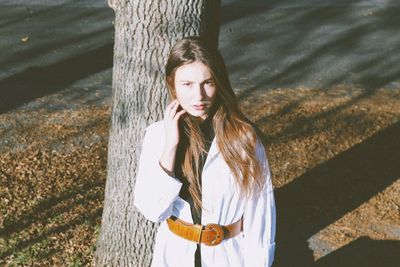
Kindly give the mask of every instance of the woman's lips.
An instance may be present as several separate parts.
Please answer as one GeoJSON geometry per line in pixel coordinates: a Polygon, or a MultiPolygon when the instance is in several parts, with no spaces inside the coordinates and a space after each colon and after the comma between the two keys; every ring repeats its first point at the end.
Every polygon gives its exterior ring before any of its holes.
{"type": "Polygon", "coordinates": [[[196,110],[203,110],[208,106],[205,104],[200,104],[198,105],[192,105],[192,107],[196,110]]]}

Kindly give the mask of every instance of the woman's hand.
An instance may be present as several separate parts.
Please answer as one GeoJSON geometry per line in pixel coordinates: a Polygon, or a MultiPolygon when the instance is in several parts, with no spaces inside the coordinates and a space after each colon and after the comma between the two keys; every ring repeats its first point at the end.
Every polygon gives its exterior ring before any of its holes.
{"type": "Polygon", "coordinates": [[[174,165],[175,163],[176,150],[179,143],[179,132],[178,123],[179,119],[186,111],[182,109],[181,111],[177,112],[179,105],[179,103],[176,99],[170,103],[167,107],[165,111],[164,119],[165,133],[165,138],[166,138],[163,152],[160,161],[161,166],[169,175],[173,176],[174,165]]]}
{"type": "Polygon", "coordinates": [[[177,112],[178,109],[180,105],[177,99],[175,99],[168,105],[165,111],[164,119],[165,133],[166,133],[165,138],[166,136],[165,148],[166,148],[170,150],[177,147],[177,146],[179,142],[179,134],[178,123],[180,116],[186,112],[186,111],[182,109],[181,111],[177,112]]]}

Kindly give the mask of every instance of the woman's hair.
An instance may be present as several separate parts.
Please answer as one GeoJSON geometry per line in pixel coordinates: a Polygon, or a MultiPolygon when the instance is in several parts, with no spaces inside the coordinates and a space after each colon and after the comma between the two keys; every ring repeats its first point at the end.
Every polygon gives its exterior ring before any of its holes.
{"type": "MultiPolygon", "coordinates": [[[[176,99],[175,84],[174,80],[176,71],[180,66],[198,61],[208,67],[216,86],[216,97],[209,114],[212,118],[212,123],[218,147],[224,159],[228,165],[240,189],[240,193],[249,196],[254,185],[258,185],[260,190],[263,186],[262,167],[256,156],[257,130],[239,109],[235,95],[230,83],[227,71],[222,57],[217,48],[209,46],[197,37],[187,37],[177,42],[173,47],[170,52],[166,66],[166,81],[169,93],[172,99],[176,99]]],[[[205,141],[200,129],[199,120],[188,114],[184,114],[180,123],[180,142],[178,148],[176,162],[182,166],[177,166],[189,184],[188,190],[193,199],[197,211],[202,207],[201,194],[201,157],[205,148],[205,141]]]]}

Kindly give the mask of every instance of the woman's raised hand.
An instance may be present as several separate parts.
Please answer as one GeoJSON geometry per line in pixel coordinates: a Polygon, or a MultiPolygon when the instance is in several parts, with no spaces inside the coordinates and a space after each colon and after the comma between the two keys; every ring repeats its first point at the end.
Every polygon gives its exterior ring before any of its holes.
{"type": "Polygon", "coordinates": [[[169,149],[173,149],[176,148],[179,142],[179,134],[178,123],[180,116],[186,112],[186,111],[182,109],[181,111],[177,112],[178,109],[180,104],[179,103],[177,99],[175,99],[168,105],[165,111],[164,119],[165,131],[166,135],[164,136],[166,137],[165,148],[169,149]]]}
{"type": "Polygon", "coordinates": [[[186,111],[182,109],[182,110],[178,112],[179,103],[176,99],[170,103],[167,107],[165,111],[164,119],[165,133],[165,142],[164,149],[162,155],[160,159],[160,165],[169,175],[173,176],[173,171],[175,163],[176,152],[177,146],[179,143],[179,132],[178,123],[179,119],[186,111]]]}

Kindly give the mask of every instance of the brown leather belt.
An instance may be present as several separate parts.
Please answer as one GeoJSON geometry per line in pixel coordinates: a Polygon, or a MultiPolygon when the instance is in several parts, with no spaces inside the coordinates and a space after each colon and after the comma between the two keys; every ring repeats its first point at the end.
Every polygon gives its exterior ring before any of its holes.
{"type": "Polygon", "coordinates": [[[209,246],[214,246],[220,244],[222,240],[227,239],[233,237],[237,235],[242,231],[243,227],[243,218],[234,223],[226,226],[215,224],[208,224],[205,226],[198,224],[191,224],[183,221],[174,216],[167,219],[167,223],[170,230],[177,235],[185,239],[199,243],[203,243],[209,246]]]}

